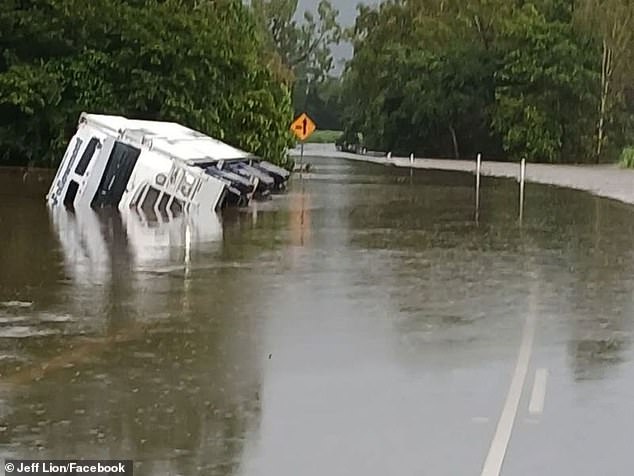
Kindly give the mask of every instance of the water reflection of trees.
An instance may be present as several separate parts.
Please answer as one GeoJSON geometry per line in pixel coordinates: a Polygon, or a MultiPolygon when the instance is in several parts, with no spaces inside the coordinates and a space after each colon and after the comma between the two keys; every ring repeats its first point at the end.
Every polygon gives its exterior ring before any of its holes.
{"type": "MultiPolygon", "coordinates": [[[[99,216],[97,230],[92,226],[75,228],[81,235],[82,229],[95,241],[102,240],[104,256],[91,264],[85,248],[87,236],[73,242],[79,249],[66,250],[66,269],[70,282],[66,283],[64,308],[74,317],[85,310],[85,317],[66,324],[65,335],[23,340],[24,351],[29,357],[27,363],[4,374],[7,414],[0,425],[0,447],[17,456],[32,457],[35,448],[41,457],[93,457],[130,458],[139,462],[138,474],[231,474],[238,465],[246,434],[258,424],[260,409],[260,382],[257,325],[260,281],[267,278],[265,273],[253,272],[260,254],[268,252],[252,242],[256,232],[251,214],[228,219],[224,233],[221,228],[218,241],[189,246],[189,258],[185,261],[184,248],[170,246],[161,254],[162,245],[147,243],[155,252],[140,264],[137,254],[138,236],[134,240],[118,214],[99,216]],[[237,228],[247,231],[240,247],[237,228]]],[[[259,215],[257,227],[266,235],[275,235],[280,221],[288,220],[283,212],[259,215]]],[[[68,238],[61,227],[60,239],[68,238]]],[[[74,220],[61,221],[66,226],[74,220]]]]}
{"type": "Polygon", "coordinates": [[[560,264],[557,279],[563,282],[560,290],[567,295],[568,307],[561,312],[570,327],[569,351],[575,377],[581,379],[602,377],[608,369],[623,361],[623,354],[631,345],[630,333],[632,329],[631,316],[634,311],[632,292],[634,271],[631,238],[634,234],[634,215],[630,207],[613,201],[597,198],[585,193],[552,189],[546,189],[541,199],[540,230],[534,235],[537,242],[560,264]]]}
{"type": "Polygon", "coordinates": [[[519,255],[522,248],[522,235],[514,221],[508,219],[508,194],[511,188],[505,182],[485,183],[489,186],[482,194],[482,202],[488,209],[482,211],[479,225],[474,222],[474,203],[473,178],[468,175],[416,171],[411,184],[393,184],[376,190],[375,196],[358,195],[352,198],[353,205],[348,216],[350,225],[350,246],[367,259],[368,267],[360,284],[380,287],[390,298],[394,311],[390,318],[398,332],[401,351],[417,359],[438,361],[434,368],[442,368],[446,365],[470,365],[478,362],[473,353],[476,348],[486,353],[492,346],[482,344],[489,336],[474,333],[474,326],[480,326],[483,320],[498,333],[506,330],[508,321],[515,318],[516,313],[509,313],[509,302],[523,303],[516,297],[524,294],[523,289],[513,288],[513,280],[519,273],[531,277],[519,255]],[[450,361],[438,357],[453,348],[450,361]]]}
{"type": "Polygon", "coordinates": [[[551,318],[569,330],[570,357],[575,378],[599,377],[614,364],[620,362],[631,343],[632,288],[633,272],[631,242],[634,231],[631,208],[581,192],[529,184],[523,227],[517,223],[517,186],[513,181],[484,180],[479,225],[474,222],[471,208],[473,191],[461,182],[453,183],[440,176],[438,183],[417,183],[414,175],[413,186],[408,184],[378,188],[372,197],[359,194],[352,196],[349,214],[351,247],[372,256],[368,276],[374,268],[373,278],[388,290],[395,307],[397,326],[405,339],[412,339],[427,348],[439,338],[447,345],[458,343],[468,345],[474,339],[473,324],[488,316],[502,323],[526,306],[526,288],[537,278],[540,282],[535,305],[541,315],[551,318]]]}
{"type": "Polygon", "coordinates": [[[63,301],[63,292],[65,285],[65,270],[62,264],[62,253],[58,248],[55,234],[48,225],[48,214],[41,193],[45,192],[46,184],[30,184],[28,179],[25,184],[19,176],[2,172],[0,176],[0,266],[0,382],[5,374],[15,367],[20,366],[26,355],[18,337],[29,334],[47,334],[53,330],[38,328],[39,321],[43,319],[50,320],[50,316],[43,314],[42,310],[58,307],[63,301]]]}
{"type": "Polygon", "coordinates": [[[0,248],[0,301],[42,301],[48,305],[57,301],[57,292],[64,277],[63,267],[59,266],[60,254],[56,248],[56,238],[47,225],[48,216],[46,207],[40,195],[31,196],[36,192],[29,193],[29,188],[23,189],[17,186],[22,184],[21,180],[14,178],[10,180],[4,174],[0,174],[0,248]],[[26,197],[17,195],[18,193],[27,195],[26,197]]]}

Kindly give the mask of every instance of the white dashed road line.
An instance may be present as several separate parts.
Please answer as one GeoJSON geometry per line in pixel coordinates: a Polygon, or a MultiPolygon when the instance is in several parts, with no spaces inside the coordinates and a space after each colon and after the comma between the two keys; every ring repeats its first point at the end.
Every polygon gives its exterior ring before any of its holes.
{"type": "Polygon", "coordinates": [[[536,371],[529,407],[529,413],[534,416],[543,414],[545,400],[547,380],[548,378],[548,370],[544,368],[541,368],[536,371]]]}

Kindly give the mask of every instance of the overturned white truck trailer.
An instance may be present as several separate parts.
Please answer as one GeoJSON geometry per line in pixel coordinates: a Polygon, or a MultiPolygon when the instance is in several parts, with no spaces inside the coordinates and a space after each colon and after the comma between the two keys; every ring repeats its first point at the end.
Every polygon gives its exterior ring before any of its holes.
{"type": "Polygon", "coordinates": [[[214,211],[229,205],[245,206],[253,198],[263,197],[285,189],[289,174],[286,170],[196,131],[175,123],[138,120],[131,120],[123,117],[82,113],[77,131],[70,142],[48,193],[47,200],[51,206],[64,206],[71,209],[89,207],[93,208],[114,207],[123,211],[133,209],[148,215],[168,217],[196,211],[214,211]]]}

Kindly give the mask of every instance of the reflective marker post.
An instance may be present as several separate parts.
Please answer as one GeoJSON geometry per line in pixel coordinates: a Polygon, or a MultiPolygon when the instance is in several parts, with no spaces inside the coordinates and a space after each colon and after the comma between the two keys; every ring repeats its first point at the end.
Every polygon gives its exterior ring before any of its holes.
{"type": "Polygon", "coordinates": [[[478,153],[476,161],[476,193],[475,206],[476,210],[475,212],[476,222],[478,222],[479,218],[480,195],[481,173],[481,167],[482,155],[478,153]]]}
{"type": "Polygon", "coordinates": [[[521,224],[523,217],[524,200],[525,188],[526,163],[526,159],[522,159],[520,165],[520,175],[519,179],[520,185],[519,211],[519,218],[521,224]]]}

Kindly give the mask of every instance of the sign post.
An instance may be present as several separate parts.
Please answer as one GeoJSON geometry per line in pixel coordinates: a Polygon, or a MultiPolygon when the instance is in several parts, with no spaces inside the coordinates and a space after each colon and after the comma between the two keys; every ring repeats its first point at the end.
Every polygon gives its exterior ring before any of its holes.
{"type": "Polygon", "coordinates": [[[306,113],[302,113],[300,116],[295,119],[291,126],[291,130],[300,141],[301,146],[300,159],[300,173],[303,166],[304,146],[305,140],[313,134],[316,130],[316,126],[314,122],[306,113]]]}

